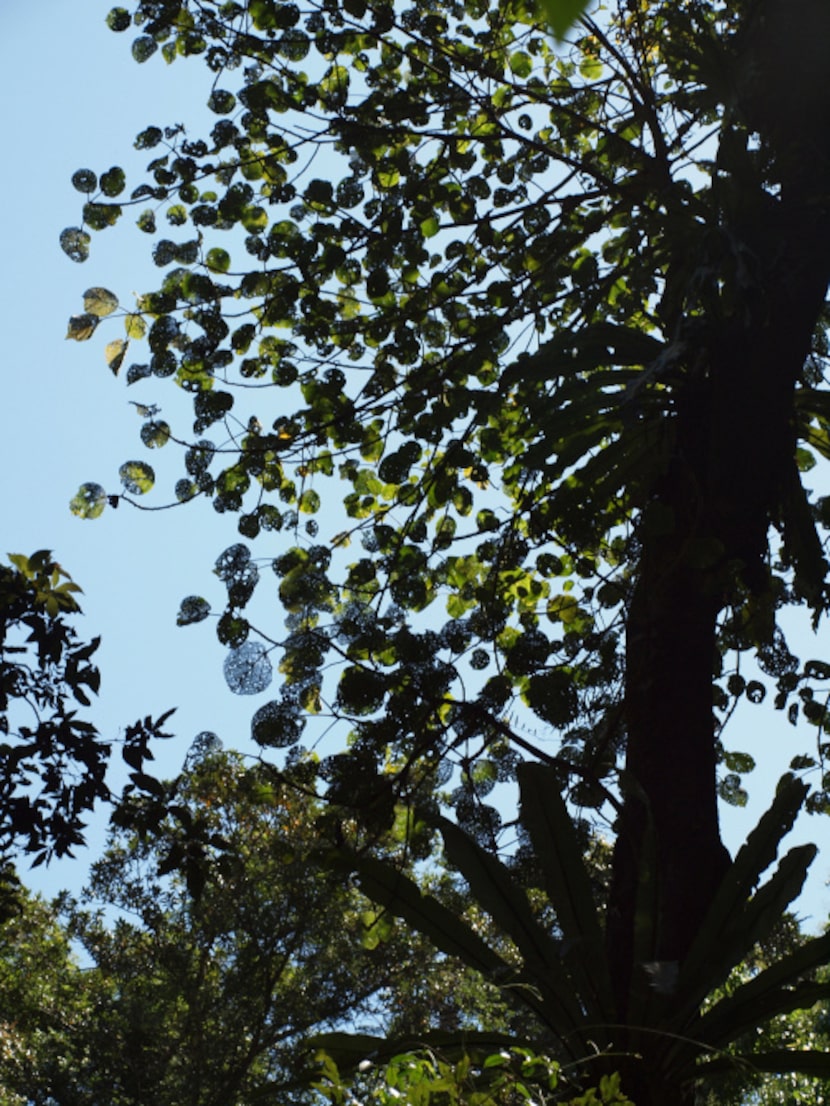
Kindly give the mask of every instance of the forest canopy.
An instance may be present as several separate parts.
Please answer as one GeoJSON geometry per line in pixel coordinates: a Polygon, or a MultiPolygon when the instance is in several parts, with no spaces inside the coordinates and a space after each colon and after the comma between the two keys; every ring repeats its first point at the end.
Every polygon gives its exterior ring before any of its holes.
{"type": "MultiPolygon", "coordinates": [[[[434,936],[455,924],[370,852],[406,810],[406,857],[428,857],[435,832],[480,899],[500,890],[487,909],[517,943],[541,923],[510,887],[574,893],[574,911],[550,897],[556,931],[584,944],[570,966],[582,1004],[588,988],[636,1102],[687,1101],[700,1054],[634,1031],[643,1024],[733,1042],[740,1019],[701,1015],[702,1004],[797,893],[814,852],[793,850],[761,891],[752,891],[800,809],[827,813],[826,661],[793,654],[782,627],[782,612],[805,606],[817,627],[828,601],[826,537],[830,502],[804,486],[801,475],[830,454],[825,295],[830,274],[830,103],[822,51],[830,15],[820,0],[609,4],[556,37],[533,2],[307,3],[142,2],[109,13],[111,29],[130,33],[135,61],[206,65],[215,76],[208,104],[217,121],[204,133],[152,123],[134,141],[148,156],[145,179],[129,188],[122,168],[76,171],[82,219],[60,235],[65,254],[84,262],[95,232],[134,219],[163,275],[132,302],[105,287],[88,288],[67,336],[83,342],[106,330],[105,364],[140,396],[142,446],[181,458],[171,504],[188,511],[201,499],[234,519],[237,532],[212,565],[226,592],[218,611],[196,585],[178,612],[181,626],[215,617],[231,691],[274,696],[255,710],[251,736],[289,775],[300,772],[330,813],[319,829],[390,909],[434,936]],[[726,728],[739,701],[760,702],[769,693],[790,722],[812,728],[814,752],[797,757],[781,786],[763,826],[733,862],[720,840],[717,799],[741,803],[752,752],[731,747],[726,728]],[[613,820],[614,864],[603,888],[593,887],[580,858],[599,819],[613,820]],[[171,425],[157,401],[164,379],[192,396],[192,425],[171,425]],[[336,722],[340,748],[319,756],[300,745],[309,716],[336,722]],[[279,626],[258,598],[275,576],[284,618],[279,626]],[[694,973],[716,949],[706,988],[694,973]]],[[[71,509],[86,519],[123,502],[145,507],[160,465],[133,459],[120,465],[120,485],[83,484],[71,509]]],[[[818,963],[824,944],[778,961],[776,1014],[824,992],[786,987],[818,963]]],[[[555,985],[533,1012],[554,1036],[576,1047],[579,1011],[555,985]]],[[[492,974],[502,968],[460,928],[457,941],[492,974]]],[[[165,810],[160,791],[141,779],[157,815],[165,810]]]]}

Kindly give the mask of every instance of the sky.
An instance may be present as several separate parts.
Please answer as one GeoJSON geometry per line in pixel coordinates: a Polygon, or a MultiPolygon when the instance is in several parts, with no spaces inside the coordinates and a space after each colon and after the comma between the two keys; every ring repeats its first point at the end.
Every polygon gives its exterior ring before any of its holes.
{"type": "MultiPolygon", "coordinates": [[[[169,775],[178,771],[193,737],[205,730],[216,732],[227,746],[249,749],[250,716],[273,692],[250,697],[232,696],[222,676],[223,653],[210,622],[178,629],[174,623],[182,597],[201,593],[221,608],[222,586],[210,574],[218,553],[239,539],[232,519],[199,502],[169,511],[106,510],[95,522],[73,518],[67,504],[82,482],[93,481],[118,492],[118,467],[125,459],[149,460],[170,489],[178,472],[177,457],[149,456],[137,437],[142,421],[129,401],[160,404],[170,423],[190,421],[188,398],[149,380],[130,390],[106,368],[100,335],[85,343],[64,340],[68,317],[81,311],[83,291],[96,285],[109,288],[128,306],[133,293],[156,287],[160,271],[149,261],[151,239],[138,233],[127,215],[121,227],[93,236],[91,259],[81,266],[64,257],[57,242],[62,228],[79,224],[83,198],[71,185],[72,172],[84,166],[99,173],[120,164],[134,184],[144,159],[132,150],[133,137],[147,126],[185,122],[194,133],[201,132],[211,75],[196,58],[166,66],[158,55],[141,67],[130,56],[131,33],[113,35],[103,22],[111,4],[97,0],[43,0],[37,4],[0,0],[0,77],[4,122],[5,171],[0,172],[0,203],[7,260],[0,286],[4,387],[0,416],[0,464],[4,517],[0,555],[49,548],[84,590],[81,637],[103,636],[98,658],[103,678],[100,696],[88,714],[104,736],[115,737],[137,718],[177,708],[168,726],[177,736],[157,751],[157,772],[169,775]]],[[[751,798],[746,809],[722,811],[724,838],[733,854],[771,800],[776,781],[793,755],[815,749],[814,733],[794,729],[767,705],[743,709],[734,721],[728,747],[752,752],[760,766],[747,780],[751,798]]],[[[830,916],[830,818],[804,817],[787,843],[814,840],[822,849],[797,910],[807,929],[816,931],[830,916]]],[[[103,812],[90,826],[89,845],[75,862],[62,861],[21,876],[31,886],[51,896],[64,886],[77,891],[103,840],[107,818],[103,812]]],[[[830,659],[830,632],[825,622],[814,639],[806,625],[794,640],[802,655],[830,659]]],[[[828,474],[815,470],[813,484],[830,485],[828,474]]],[[[264,548],[258,541],[256,555],[280,552],[264,548]]],[[[274,621],[280,620],[273,583],[274,621]]],[[[122,336],[116,325],[106,339],[122,336]]]]}

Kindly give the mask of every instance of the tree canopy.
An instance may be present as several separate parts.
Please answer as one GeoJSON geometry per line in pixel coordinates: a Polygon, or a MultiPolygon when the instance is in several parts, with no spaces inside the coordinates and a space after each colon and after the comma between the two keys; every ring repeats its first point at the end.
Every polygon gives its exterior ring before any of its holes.
{"type": "MultiPolygon", "coordinates": [[[[216,75],[208,106],[218,119],[208,134],[151,124],[135,140],[150,155],[146,179],[128,191],[123,169],[78,170],[72,184],[85,197],[80,222],[60,236],[67,256],[84,261],[94,233],[133,213],[164,276],[126,308],[109,288],[90,287],[67,335],[81,341],[120,318],[104,354],[110,370],[147,395],[140,440],[150,451],[178,443],[185,466],[174,487],[179,505],[203,498],[236,519],[239,536],[214,562],[227,597],[216,624],[231,690],[259,695],[280,671],[278,691],[252,717],[252,736],[264,749],[297,746],[309,713],[340,722],[349,747],[319,761],[319,788],[339,810],[340,835],[384,833],[403,804],[433,827],[447,803],[467,843],[458,856],[494,857],[501,847],[505,805],[491,794],[520,775],[528,793],[543,779],[554,808],[562,790],[575,807],[615,812],[614,869],[599,918],[609,963],[610,1026],[636,1022],[643,987],[670,996],[729,902],[742,906],[807,792],[787,779],[761,832],[733,864],[719,837],[717,797],[740,803],[751,753],[728,748],[725,726],[739,700],[761,701],[771,688],[777,709],[816,728],[815,752],[792,763],[817,783],[805,803],[815,812],[829,809],[823,688],[830,665],[789,650],[780,614],[805,605],[817,626],[828,599],[825,541],[830,499],[814,496],[801,477],[830,452],[825,295],[830,274],[830,104],[823,55],[830,13],[820,0],[621,2],[593,12],[558,42],[533,0],[400,2],[145,0],[109,13],[112,30],[133,33],[135,60],[199,58],[216,75]],[[155,397],[167,377],[193,397],[193,429],[168,424],[155,397]],[[265,568],[277,576],[285,629],[263,624],[254,598],[265,568]],[[145,341],[144,361],[127,357],[145,341]]],[[[691,1093],[666,1066],[670,1046],[609,1040],[632,1055],[624,1090],[642,1106],[691,1093]]],[[[87,519],[151,491],[156,472],[144,459],[120,466],[121,491],[93,482],[80,488],[71,509],[87,519]]],[[[784,861],[767,897],[781,907],[809,857],[784,861]]],[[[195,590],[178,612],[183,625],[208,619],[213,605],[195,590]]],[[[512,864],[545,864],[523,838],[512,864]]],[[[495,861],[480,860],[491,882],[502,880],[495,861]]]]}
{"type": "MultiPolygon", "coordinates": [[[[100,687],[100,672],[92,660],[101,642],[97,636],[89,642],[81,641],[71,619],[82,612],[76,596],[82,591],[49,550],[40,550],[29,556],[9,554],[10,565],[0,566],[0,770],[0,883],[4,892],[17,884],[13,863],[19,851],[31,856],[33,867],[68,854],[85,843],[86,820],[97,804],[113,799],[106,777],[113,741],[104,740],[91,722],[78,716],[76,704],[89,708],[100,687]]],[[[118,741],[130,771],[130,789],[147,776],[142,770],[153,757],[150,741],[168,736],[162,728],[172,711],[154,720],[148,716],[128,727],[118,741]]]]}

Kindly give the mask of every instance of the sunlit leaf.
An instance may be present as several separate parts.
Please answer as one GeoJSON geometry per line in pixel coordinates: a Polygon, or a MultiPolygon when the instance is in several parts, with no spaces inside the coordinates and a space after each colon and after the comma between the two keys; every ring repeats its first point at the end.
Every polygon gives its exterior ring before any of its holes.
{"type": "Polygon", "coordinates": [[[229,270],[231,261],[229,253],[225,250],[221,248],[216,247],[209,250],[206,256],[205,261],[207,268],[211,271],[219,273],[225,273],[229,270]]]}
{"type": "Polygon", "coordinates": [[[122,364],[129,344],[128,340],[120,339],[115,339],[107,344],[105,348],[105,359],[113,374],[117,375],[122,364]]]}
{"type": "Polygon", "coordinates": [[[577,22],[589,6],[587,0],[542,0],[542,8],[554,33],[558,39],[562,40],[566,34],[577,22]]]}
{"type": "Polygon", "coordinates": [[[70,502],[70,510],[76,516],[85,519],[93,519],[99,517],[107,503],[107,494],[101,486],[95,483],[86,483],[81,485],[78,492],[70,502]]]}
{"type": "Polygon", "coordinates": [[[147,325],[145,319],[140,314],[128,314],[124,320],[125,330],[128,338],[138,340],[142,339],[145,335],[147,330],[147,325]]]}
{"type": "Polygon", "coordinates": [[[99,317],[106,317],[118,308],[119,304],[117,296],[108,289],[100,287],[92,287],[85,292],[83,298],[85,311],[99,317]]]}
{"type": "Polygon", "coordinates": [[[143,444],[150,448],[160,448],[167,444],[169,440],[171,432],[169,424],[162,420],[153,420],[146,423],[142,426],[140,434],[143,444]]]}
{"type": "Polygon", "coordinates": [[[128,493],[138,495],[145,494],[153,487],[155,480],[155,475],[151,466],[142,461],[131,461],[123,464],[118,471],[123,486],[128,493]]]}

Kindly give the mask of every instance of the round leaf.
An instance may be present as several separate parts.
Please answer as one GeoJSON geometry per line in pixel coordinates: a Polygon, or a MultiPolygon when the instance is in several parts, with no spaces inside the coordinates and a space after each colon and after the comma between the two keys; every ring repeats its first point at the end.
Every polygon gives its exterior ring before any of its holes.
{"type": "Polygon", "coordinates": [[[203,597],[191,596],[182,600],[176,621],[178,626],[183,626],[200,622],[207,618],[210,612],[210,605],[203,597]]]}
{"type": "Polygon", "coordinates": [[[231,261],[229,253],[225,250],[221,248],[216,247],[209,250],[206,257],[206,266],[211,271],[221,273],[225,273],[229,270],[231,261]]]}
{"type": "Polygon", "coordinates": [[[65,254],[72,260],[79,263],[86,261],[89,255],[90,235],[80,228],[72,227],[63,230],[60,236],[60,245],[65,254]]]}
{"type": "Polygon", "coordinates": [[[171,432],[169,424],[162,420],[152,420],[147,422],[142,426],[140,434],[143,444],[149,448],[161,448],[168,442],[171,432]]]}
{"type": "Polygon", "coordinates": [[[147,330],[147,323],[141,315],[131,313],[126,316],[124,321],[125,329],[128,338],[138,340],[142,339],[145,335],[147,330]]]}
{"type": "Polygon", "coordinates": [[[134,59],[139,63],[143,63],[149,59],[156,51],[158,48],[157,42],[150,36],[144,35],[135,39],[132,45],[131,51],[134,59]]]}
{"type": "Polygon", "coordinates": [[[86,290],[83,297],[85,311],[100,318],[107,316],[117,309],[119,305],[118,297],[108,289],[101,287],[93,287],[86,290]]]}
{"type": "Polygon", "coordinates": [[[108,14],[106,18],[106,22],[109,29],[115,32],[122,32],[129,28],[131,21],[130,13],[124,7],[114,7],[108,14]]]}
{"type": "Polygon", "coordinates": [[[124,170],[118,166],[114,166],[100,177],[100,185],[101,189],[106,196],[112,198],[118,195],[124,190],[126,183],[126,176],[124,170]]]}
{"type": "Polygon", "coordinates": [[[97,483],[83,483],[77,493],[70,502],[70,509],[73,514],[83,519],[94,519],[101,515],[107,502],[107,496],[105,490],[97,483]]]}
{"type": "Polygon", "coordinates": [[[71,180],[73,187],[80,192],[86,194],[94,193],[97,189],[98,183],[96,174],[92,170],[86,169],[80,169],[73,174],[71,180]]]}
{"type": "Polygon", "coordinates": [[[236,102],[236,98],[230,91],[215,89],[210,95],[208,101],[208,106],[210,110],[217,114],[224,115],[228,114],[234,109],[236,102]]]}
{"type": "Polygon", "coordinates": [[[295,744],[300,738],[305,724],[304,720],[292,703],[271,701],[259,708],[253,716],[251,724],[251,736],[256,743],[262,746],[281,748],[295,744]]]}
{"type": "Polygon", "coordinates": [[[225,660],[223,669],[225,678],[230,689],[236,694],[248,695],[257,694],[265,690],[271,682],[273,672],[271,663],[264,645],[257,642],[247,642],[237,648],[231,650],[225,660]]]}
{"type": "Polygon", "coordinates": [[[144,494],[153,487],[155,480],[155,475],[152,467],[141,461],[130,461],[123,464],[118,471],[123,486],[128,493],[139,495],[144,494]]]}

